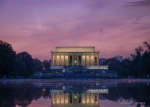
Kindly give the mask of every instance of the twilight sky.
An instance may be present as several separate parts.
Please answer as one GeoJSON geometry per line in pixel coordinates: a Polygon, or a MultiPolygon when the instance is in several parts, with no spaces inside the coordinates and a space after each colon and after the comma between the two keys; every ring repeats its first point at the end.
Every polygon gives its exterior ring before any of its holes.
{"type": "Polygon", "coordinates": [[[127,57],[137,46],[141,45],[143,41],[150,41],[150,0],[0,0],[0,39],[8,42],[12,44],[13,48],[18,52],[25,51],[29,52],[34,58],[37,57],[41,59],[50,59],[50,51],[55,50],[55,46],[95,46],[96,50],[100,51],[100,57],[110,57],[120,55],[127,57]]]}

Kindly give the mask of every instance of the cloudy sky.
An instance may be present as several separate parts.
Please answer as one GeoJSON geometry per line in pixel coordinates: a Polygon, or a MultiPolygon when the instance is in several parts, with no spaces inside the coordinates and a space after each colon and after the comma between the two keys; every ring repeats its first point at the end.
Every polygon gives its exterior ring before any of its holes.
{"type": "Polygon", "coordinates": [[[50,58],[50,52],[55,49],[56,46],[95,46],[98,51],[100,51],[100,57],[110,57],[120,55],[127,57],[137,46],[141,45],[143,41],[150,41],[150,0],[0,0],[0,39],[8,42],[12,44],[13,48],[18,52],[25,51],[29,52],[34,58],[37,57],[41,59],[46,59],[50,58]]]}

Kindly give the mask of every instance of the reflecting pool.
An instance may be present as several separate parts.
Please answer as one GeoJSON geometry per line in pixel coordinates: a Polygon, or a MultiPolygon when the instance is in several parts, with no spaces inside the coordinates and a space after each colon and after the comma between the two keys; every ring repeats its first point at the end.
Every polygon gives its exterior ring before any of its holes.
{"type": "Polygon", "coordinates": [[[0,80],[0,107],[150,107],[150,81],[148,80],[141,80],[125,79],[115,80],[111,79],[95,80],[80,80],[75,79],[77,80],[0,80]]]}

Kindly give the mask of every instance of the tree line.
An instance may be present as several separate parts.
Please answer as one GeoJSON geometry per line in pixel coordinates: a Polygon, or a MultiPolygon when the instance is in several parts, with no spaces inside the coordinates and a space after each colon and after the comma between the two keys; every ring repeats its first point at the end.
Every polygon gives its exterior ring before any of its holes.
{"type": "MultiPolygon", "coordinates": [[[[41,61],[38,59],[32,58],[32,56],[27,52],[23,52],[17,53],[15,52],[10,44],[1,40],[0,41],[0,78],[5,77],[14,77],[18,76],[29,77],[33,75],[33,74],[37,72],[46,71],[50,70],[50,60],[47,60],[41,61]]],[[[136,48],[134,53],[129,56],[131,57],[120,60],[119,61],[117,57],[108,58],[103,64],[105,65],[109,65],[109,71],[110,71],[117,74],[119,78],[125,78],[129,77],[134,78],[149,78],[150,76],[150,43],[146,42],[145,42],[142,44],[143,45],[136,48]]]]}
{"type": "Polygon", "coordinates": [[[8,43],[1,40],[0,41],[0,78],[5,77],[14,77],[18,76],[27,77],[33,76],[31,75],[39,71],[40,71],[40,72],[44,70],[49,70],[50,66],[50,60],[48,60],[40,61],[40,60],[36,58],[37,59],[32,58],[32,57],[28,52],[24,52],[16,53],[12,47],[11,44],[8,43]]]}
{"type": "Polygon", "coordinates": [[[114,73],[118,74],[119,77],[123,77],[127,78],[125,77],[138,78],[149,78],[150,76],[150,43],[146,42],[143,42],[143,44],[135,49],[135,52],[131,54],[129,58],[125,58],[121,60],[121,61],[116,58],[118,57],[115,57],[107,59],[106,60],[104,64],[110,65],[109,66],[110,70],[114,73]]]}

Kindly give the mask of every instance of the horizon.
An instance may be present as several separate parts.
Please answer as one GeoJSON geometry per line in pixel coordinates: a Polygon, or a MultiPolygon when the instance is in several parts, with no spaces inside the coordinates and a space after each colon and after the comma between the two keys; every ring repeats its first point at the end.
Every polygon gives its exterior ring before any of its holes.
{"type": "MultiPolygon", "coordinates": [[[[23,52],[26,52],[29,53],[32,56],[32,58],[34,58],[34,59],[40,59],[41,61],[48,60],[50,59],[51,60],[51,53],[52,51],[56,51],[56,48],[65,47],[66,48],[67,47],[68,48],[69,47],[69,48],[72,48],[72,47],[94,47],[95,51],[99,52],[99,54],[101,55],[100,52],[96,50],[96,47],[95,46],[57,46],[53,50],[50,50],[50,54],[48,59],[41,59],[37,57],[34,57],[32,54],[25,50],[24,51],[18,52],[13,48],[12,44],[9,43],[12,46],[13,50],[16,52],[16,54],[18,54],[23,52]]],[[[133,54],[133,53],[129,53],[129,55],[126,56],[123,56],[123,55],[114,55],[114,56],[110,56],[110,57],[102,57],[100,56],[100,60],[101,58],[106,58],[106,59],[109,59],[109,58],[114,58],[114,57],[122,57],[124,60],[125,58],[130,58],[131,57],[131,54],[133,54]]],[[[8,43],[7,41],[4,41],[5,42],[8,43]]],[[[132,50],[135,51],[135,49],[132,50]]],[[[3,40],[2,40],[3,41],[3,40]]],[[[141,46],[141,45],[140,45],[141,46]]]]}
{"type": "Polygon", "coordinates": [[[75,0],[64,0],[60,1],[54,0],[12,0],[0,0],[0,39],[7,42],[11,44],[14,50],[18,53],[24,51],[30,53],[34,58],[38,58],[41,60],[50,59],[50,53],[58,46],[94,46],[96,50],[100,52],[100,58],[104,57],[109,58],[114,56],[118,56],[129,57],[131,53],[133,53],[135,48],[142,45],[144,41],[150,42],[150,16],[149,12],[150,8],[150,0],[117,0],[113,1],[105,0],[93,0],[95,1],[87,0],[75,0]]]}

